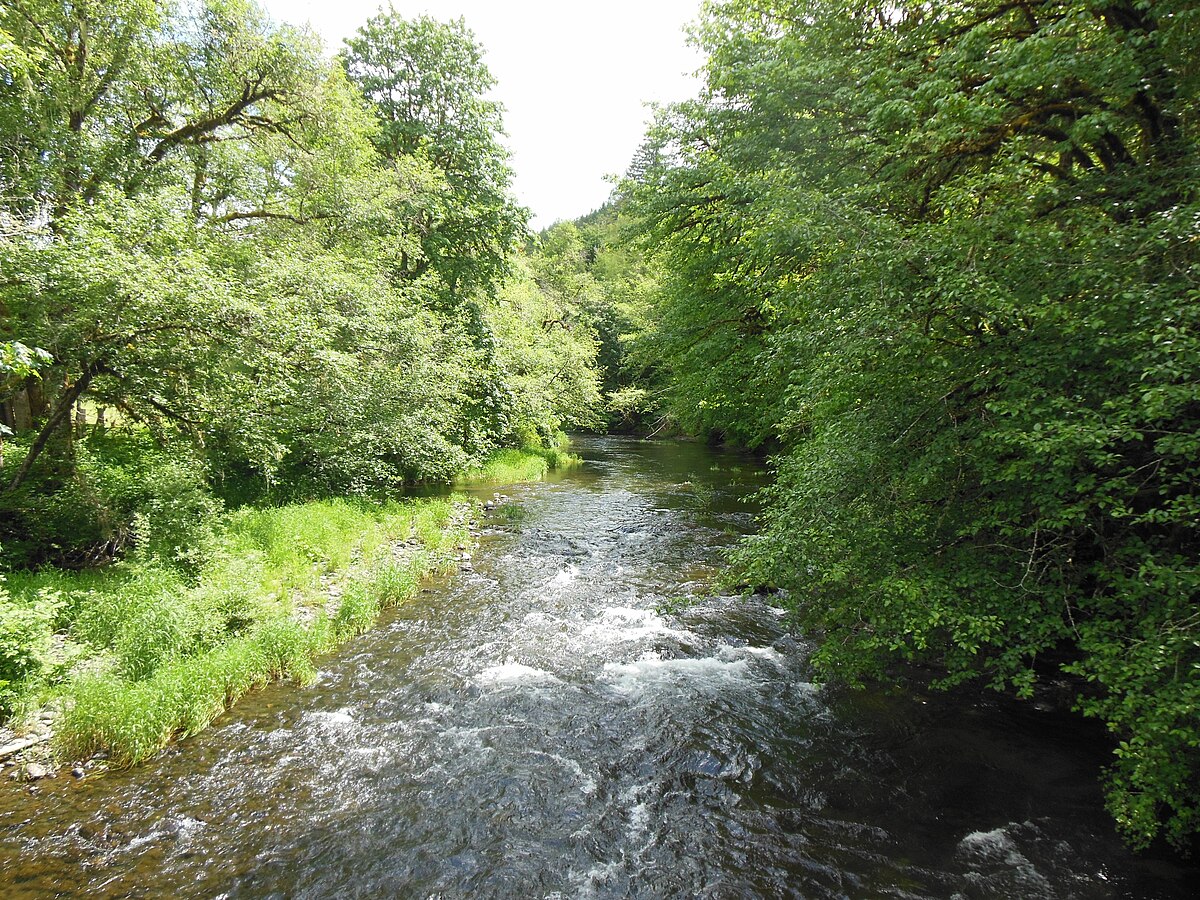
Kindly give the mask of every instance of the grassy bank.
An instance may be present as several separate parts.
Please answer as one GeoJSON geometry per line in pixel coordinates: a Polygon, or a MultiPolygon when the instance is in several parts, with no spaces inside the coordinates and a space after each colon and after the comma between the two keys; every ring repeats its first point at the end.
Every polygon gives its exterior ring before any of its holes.
{"type": "Polygon", "coordinates": [[[483,465],[467,471],[455,483],[466,485],[484,483],[506,484],[541,480],[550,471],[570,468],[580,464],[583,460],[567,452],[565,436],[554,446],[549,448],[532,446],[516,449],[501,450],[491,456],[483,465]]]}
{"type": "MultiPolygon", "coordinates": [[[[382,610],[406,601],[429,574],[453,567],[456,553],[467,544],[469,509],[461,498],[430,498],[395,502],[337,499],[266,508],[245,508],[220,516],[202,547],[190,547],[177,566],[135,552],[119,562],[94,570],[70,571],[48,567],[36,572],[14,572],[0,579],[0,716],[9,715],[19,730],[53,729],[53,747],[58,760],[82,759],[104,750],[114,765],[132,765],[152,755],[174,739],[200,732],[248,690],[285,678],[304,684],[315,677],[317,656],[371,627],[382,610]]],[[[563,442],[554,447],[500,451],[460,479],[461,484],[504,484],[542,479],[549,471],[578,464],[563,442]]]]}
{"type": "Polygon", "coordinates": [[[331,500],[267,509],[243,509],[227,517],[205,562],[192,576],[155,564],[129,560],[92,572],[45,571],[7,575],[8,611],[23,611],[21,635],[6,634],[11,652],[26,654],[24,681],[4,686],[18,719],[42,707],[58,709],[54,742],[61,758],[80,758],[105,749],[116,765],[131,765],[157,752],[173,738],[198,732],[247,691],[276,679],[312,680],[315,657],[369,628],[382,610],[406,600],[430,572],[453,565],[454,551],[467,540],[464,507],[450,498],[384,504],[331,500]]]}

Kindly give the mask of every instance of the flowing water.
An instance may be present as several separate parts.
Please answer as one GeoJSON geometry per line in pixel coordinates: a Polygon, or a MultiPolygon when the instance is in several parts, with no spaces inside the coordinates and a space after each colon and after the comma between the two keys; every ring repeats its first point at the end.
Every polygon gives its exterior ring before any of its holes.
{"type": "Polygon", "coordinates": [[[927,697],[896,691],[850,693],[812,685],[806,665],[807,645],[786,633],[778,612],[762,601],[711,595],[708,584],[724,548],[753,523],[746,497],[761,480],[755,461],[684,444],[589,438],[581,443],[586,466],[547,482],[510,489],[518,504],[486,517],[474,568],[436,585],[324,663],[313,687],[272,686],[243,701],[209,730],[134,771],[76,782],[60,776],[31,795],[12,785],[0,792],[0,897],[194,897],[833,897],[1182,898],[1197,870],[1135,857],[1122,849],[1101,806],[1096,776],[1107,752],[1099,736],[1062,717],[992,700],[927,697]]]}

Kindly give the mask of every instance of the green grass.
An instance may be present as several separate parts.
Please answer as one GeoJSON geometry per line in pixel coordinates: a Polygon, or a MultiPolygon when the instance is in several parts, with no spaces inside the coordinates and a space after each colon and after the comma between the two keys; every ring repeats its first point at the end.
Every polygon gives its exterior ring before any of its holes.
{"type": "MultiPolygon", "coordinates": [[[[284,678],[305,684],[316,677],[316,657],[371,628],[380,613],[411,598],[427,575],[454,568],[454,548],[467,538],[462,527],[452,526],[456,497],[384,503],[336,499],[266,509],[245,507],[220,518],[214,543],[198,566],[183,568],[131,559],[95,571],[67,572],[53,569],[8,574],[0,584],[0,652],[23,652],[20,682],[1,683],[2,699],[19,717],[52,703],[62,709],[54,737],[58,754],[75,759],[105,749],[115,765],[133,765],[155,754],[175,738],[198,733],[249,690],[284,678]]],[[[461,480],[502,484],[533,480],[580,462],[564,450],[565,439],[553,447],[501,451],[461,480]]]]}
{"type": "Polygon", "coordinates": [[[428,573],[453,565],[450,550],[466,536],[451,524],[454,499],[425,499],[410,502],[377,503],[331,500],[276,508],[242,510],[226,517],[216,552],[193,578],[160,566],[120,563],[101,571],[75,574],[53,570],[8,575],[6,586],[14,606],[51,603],[56,617],[45,625],[60,635],[62,663],[46,658],[34,683],[26,685],[26,709],[57,700],[63,711],[55,729],[58,752],[72,759],[104,749],[116,765],[132,765],[156,753],[174,738],[199,732],[247,691],[275,680],[311,681],[317,656],[370,628],[381,611],[410,599],[428,573]]]}
{"type": "Polygon", "coordinates": [[[550,471],[564,469],[580,464],[582,460],[568,452],[560,446],[547,448],[527,446],[523,448],[497,451],[481,466],[468,471],[457,482],[461,484],[473,484],[484,483],[507,484],[541,480],[550,471]]]}

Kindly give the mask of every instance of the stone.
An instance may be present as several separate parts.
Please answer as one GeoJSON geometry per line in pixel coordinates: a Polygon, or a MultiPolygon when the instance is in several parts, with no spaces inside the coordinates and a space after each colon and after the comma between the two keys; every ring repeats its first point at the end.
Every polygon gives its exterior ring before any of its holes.
{"type": "Polygon", "coordinates": [[[35,781],[49,776],[49,771],[45,766],[35,763],[31,763],[26,766],[25,770],[26,778],[31,781],[35,781]]]}
{"type": "Polygon", "coordinates": [[[95,822],[89,823],[85,822],[80,825],[77,834],[84,840],[99,843],[107,841],[108,837],[108,824],[101,822],[95,822]]]}
{"type": "Polygon", "coordinates": [[[71,770],[71,774],[76,778],[83,778],[86,773],[83,767],[77,765],[71,770]]]}

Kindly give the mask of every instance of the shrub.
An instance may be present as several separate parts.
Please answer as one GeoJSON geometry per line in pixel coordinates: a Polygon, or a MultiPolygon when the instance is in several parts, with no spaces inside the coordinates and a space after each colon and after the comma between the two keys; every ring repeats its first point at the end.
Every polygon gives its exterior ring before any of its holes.
{"type": "Polygon", "coordinates": [[[14,601],[8,592],[0,575],[0,717],[9,715],[24,684],[43,667],[50,644],[53,623],[60,601],[56,593],[44,590],[39,592],[30,603],[14,601]]]}
{"type": "MultiPolygon", "coordinates": [[[[41,467],[19,490],[0,494],[0,542],[5,550],[0,561],[15,570],[51,562],[73,568],[104,562],[133,550],[143,559],[162,561],[194,572],[211,548],[214,523],[221,507],[206,486],[202,463],[189,451],[158,446],[145,431],[120,431],[96,435],[73,446],[74,465],[68,472],[41,467]]],[[[6,462],[17,462],[23,448],[15,447],[6,462]]]]}

